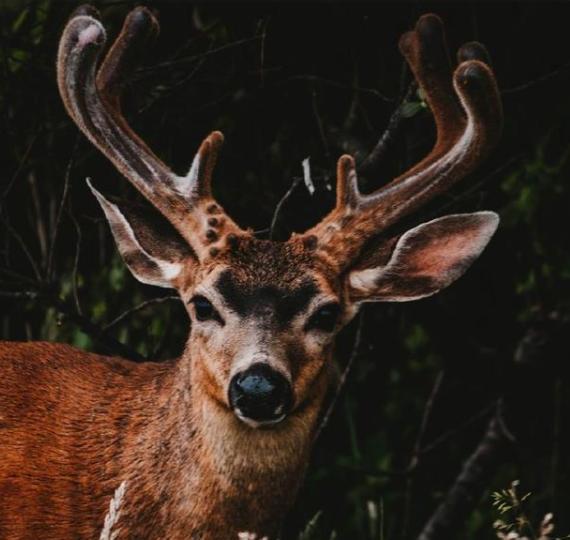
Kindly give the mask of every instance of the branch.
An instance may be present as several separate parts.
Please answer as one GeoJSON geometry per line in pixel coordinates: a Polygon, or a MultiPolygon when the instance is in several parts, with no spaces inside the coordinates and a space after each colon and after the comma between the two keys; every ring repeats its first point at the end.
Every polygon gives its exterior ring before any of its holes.
{"type": "Polygon", "coordinates": [[[36,300],[46,307],[52,307],[59,313],[72,322],[82,331],[98,343],[106,354],[115,355],[119,355],[137,361],[142,361],[146,359],[138,352],[117,340],[106,332],[106,330],[95,323],[90,319],[76,312],[74,308],[53,293],[48,291],[34,290],[22,290],[20,291],[0,291],[0,297],[13,298],[11,299],[24,298],[36,300]]]}
{"type": "Polygon", "coordinates": [[[398,106],[391,115],[387,126],[373,149],[363,161],[359,167],[359,172],[364,175],[373,172],[376,167],[385,154],[388,147],[395,135],[399,130],[405,117],[403,113],[403,107],[410,99],[417,87],[415,83],[411,83],[408,88],[403,98],[398,106]]]}
{"type": "Polygon", "coordinates": [[[430,518],[420,534],[417,540],[441,540],[457,538],[462,527],[500,466],[508,460],[513,449],[522,444],[529,448],[538,443],[537,448],[542,445],[543,439],[529,426],[544,423],[545,414],[550,414],[550,408],[542,409],[536,404],[542,400],[537,397],[537,388],[542,388],[548,394],[550,388],[545,381],[562,369],[568,356],[568,320],[558,317],[555,311],[548,318],[534,323],[519,342],[514,357],[513,370],[503,396],[497,400],[494,413],[478,446],[464,463],[461,471],[439,506],[430,518]]]}
{"type": "MultiPolygon", "coordinates": [[[[432,415],[434,405],[440,393],[443,383],[445,374],[443,370],[439,372],[434,383],[428,399],[424,407],[424,411],[421,422],[412,453],[409,464],[406,470],[413,471],[418,467],[421,450],[432,415]]],[[[407,531],[409,526],[412,503],[412,498],[414,479],[412,475],[409,475],[407,480],[405,498],[404,524],[403,527],[403,536],[407,538],[407,531]]]]}
{"type": "Polygon", "coordinates": [[[0,212],[0,219],[3,223],[5,227],[8,232],[17,243],[22,251],[25,257],[28,261],[31,267],[35,277],[36,281],[41,282],[42,278],[39,268],[29,248],[22,237],[12,226],[9,221],[7,217],[0,212]]]}
{"type": "Polygon", "coordinates": [[[474,451],[465,462],[461,471],[442,502],[418,536],[418,540],[436,540],[455,539],[472,510],[479,500],[489,482],[495,474],[499,466],[507,459],[511,446],[501,427],[496,414],[490,421],[482,439],[474,451]]]}
{"type": "Polygon", "coordinates": [[[200,61],[209,56],[217,54],[233,48],[248,44],[261,39],[261,35],[257,35],[250,37],[234,41],[199,54],[158,63],[151,66],[138,68],[139,74],[153,73],[162,69],[166,69],[169,70],[175,67],[182,66],[189,63],[200,61]]]}
{"type": "Polygon", "coordinates": [[[356,359],[360,352],[362,337],[362,332],[364,324],[364,311],[361,311],[359,315],[359,319],[351,354],[343,372],[336,387],[334,395],[330,401],[326,411],[322,417],[321,421],[315,433],[314,440],[317,440],[330,419],[341,392],[345,385],[349,374],[356,359]]]}
{"type": "Polygon", "coordinates": [[[62,193],[58,207],[55,220],[51,234],[46,269],[46,277],[48,282],[51,283],[55,249],[65,204],[67,200],[70,183],[71,173],[79,145],[81,135],[77,134],[69,159],[67,163],[64,178],[64,184],[62,189],[62,193]]]}
{"type": "Polygon", "coordinates": [[[555,69],[549,72],[534,79],[521,84],[517,86],[501,90],[501,94],[504,95],[512,94],[524,91],[536,85],[544,82],[548,80],[557,76],[570,68],[570,62],[566,62],[555,69]]]}
{"type": "Polygon", "coordinates": [[[78,313],[70,306],[59,298],[53,297],[48,299],[50,305],[75,324],[80,329],[98,343],[107,354],[118,355],[136,361],[144,361],[146,358],[133,349],[106,333],[104,329],[96,324],[88,318],[78,313]]]}
{"type": "Polygon", "coordinates": [[[279,215],[284,204],[289,198],[292,194],[303,178],[299,177],[294,177],[290,187],[289,188],[276,205],[272,218],[269,230],[269,239],[273,240],[274,236],[275,229],[279,215]]]}
{"type": "Polygon", "coordinates": [[[105,325],[103,326],[103,330],[106,331],[120,323],[127,318],[136,313],[144,309],[149,306],[175,300],[180,302],[180,297],[176,295],[172,295],[168,296],[160,297],[147,300],[130,309],[125,311],[105,325]]]}
{"type": "Polygon", "coordinates": [[[394,103],[396,100],[385,95],[375,88],[366,88],[355,85],[351,85],[313,75],[296,75],[288,78],[285,82],[300,80],[315,83],[319,83],[341,89],[348,89],[356,92],[368,94],[374,96],[387,103],[394,103]]]}
{"type": "Polygon", "coordinates": [[[17,168],[7,184],[6,187],[0,196],[0,204],[4,204],[5,201],[16,182],[20,174],[24,168],[28,163],[28,159],[31,153],[33,147],[41,131],[41,128],[38,128],[33,135],[30,142],[23,155],[19,161],[17,168]]]}
{"type": "Polygon", "coordinates": [[[76,238],[74,260],[72,274],[72,291],[77,313],[82,316],[82,311],[79,298],[78,283],[78,271],[81,248],[82,233],[79,224],[77,220],[71,211],[69,211],[69,216],[76,232],[76,238]]]}

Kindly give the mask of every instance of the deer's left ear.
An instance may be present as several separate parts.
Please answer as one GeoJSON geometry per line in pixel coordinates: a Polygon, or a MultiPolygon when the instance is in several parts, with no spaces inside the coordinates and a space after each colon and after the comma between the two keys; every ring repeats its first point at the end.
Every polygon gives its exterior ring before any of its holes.
{"type": "Polygon", "coordinates": [[[383,301],[400,302],[414,300],[429,296],[448,286],[461,276],[481,253],[496,230],[499,222],[499,216],[492,212],[479,212],[470,214],[448,215],[420,225],[404,233],[397,241],[387,261],[382,264],[374,263],[375,257],[369,257],[350,272],[348,279],[351,300],[358,303],[363,302],[383,301]]]}

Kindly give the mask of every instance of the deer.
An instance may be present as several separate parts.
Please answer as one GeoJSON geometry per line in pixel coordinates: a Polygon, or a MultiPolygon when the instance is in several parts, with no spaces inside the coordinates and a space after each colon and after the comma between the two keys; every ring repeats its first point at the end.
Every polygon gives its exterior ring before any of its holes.
{"type": "Polygon", "coordinates": [[[409,169],[369,194],[360,192],[355,159],[345,154],[337,160],[336,205],[318,224],[283,241],[266,240],[237,225],[212,195],[212,177],[224,137],[216,130],[203,139],[186,176],[176,175],[131,128],[121,110],[121,93],[159,27],[155,15],[144,6],[133,9],[101,62],[107,34],[96,9],[83,5],[73,13],[62,32],[57,57],[57,82],[65,109],[81,131],[168,222],[168,228],[156,228],[145,212],[105,197],[88,181],[110,227],[120,254],[133,275],[143,283],[177,290],[192,324],[184,351],[178,359],[161,362],[139,362],[82,351],[65,344],[34,342],[0,344],[0,537],[6,539],[98,538],[109,503],[118,486],[125,486],[115,533],[121,538],[221,540],[235,538],[243,531],[275,540],[302,483],[328,391],[334,383],[334,348],[336,335],[368,302],[407,302],[431,296],[456,281],[482,252],[497,229],[499,216],[491,211],[446,215],[402,231],[397,224],[476,169],[497,143],[502,127],[502,106],[485,47],[477,42],[466,43],[457,51],[458,65],[451,69],[442,20],[434,14],[423,15],[398,43],[433,116],[437,136],[431,153],[409,169]]]}

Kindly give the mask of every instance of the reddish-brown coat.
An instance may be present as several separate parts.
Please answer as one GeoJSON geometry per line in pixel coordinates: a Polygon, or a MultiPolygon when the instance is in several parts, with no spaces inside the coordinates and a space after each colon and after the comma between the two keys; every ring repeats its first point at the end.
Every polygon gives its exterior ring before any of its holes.
{"type": "Polygon", "coordinates": [[[123,538],[213,539],[234,538],[244,529],[274,535],[299,486],[306,465],[312,430],[325,384],[320,383],[309,405],[285,426],[267,432],[252,430],[238,421],[231,411],[211,398],[202,384],[203,370],[191,368],[189,358],[163,363],[138,363],[90,354],[61,343],[3,343],[0,347],[0,363],[3,375],[0,397],[0,539],[75,538],[98,538],[114,490],[126,480],[126,491],[118,524],[123,538]]]}
{"type": "Polygon", "coordinates": [[[131,65],[147,38],[159,29],[152,13],[141,7],[132,11],[96,78],[96,56],[103,45],[105,32],[92,8],[82,7],[63,32],[58,58],[58,81],[65,106],[80,128],[172,225],[178,234],[166,241],[162,232],[134,210],[122,210],[94,191],[104,209],[126,263],[142,281],[176,288],[187,304],[201,285],[203,294],[214,295],[214,278],[230,268],[239,288],[270,287],[291,291],[309,277],[320,297],[338,303],[339,319],[327,336],[304,331],[311,315],[308,307],[286,331],[270,324],[271,316],[241,319],[227,311],[227,328],[197,325],[181,358],[173,362],[136,364],[122,359],[101,357],[55,343],[0,343],[0,537],[8,539],[66,538],[98,538],[113,491],[126,481],[126,491],[118,525],[123,537],[215,540],[235,538],[242,529],[274,538],[301,482],[329,378],[334,332],[351,318],[362,301],[409,300],[432,294],[454,281],[481,252],[497,227],[498,216],[487,212],[443,217],[387,239],[378,234],[471,171],[495,143],[501,128],[501,109],[496,86],[480,45],[469,44],[460,50],[460,65],[453,75],[453,93],[441,22],[435,15],[422,16],[415,30],[402,37],[401,48],[434,114],[438,134],[434,150],[416,166],[380,190],[366,196],[358,192],[354,160],[346,155],[339,160],[337,206],[319,225],[283,244],[255,239],[250,232],[240,230],[212,199],[210,185],[212,171],[223,136],[214,131],[201,146],[191,175],[176,177],[130,129],[119,109],[119,94],[131,65]],[[237,355],[247,353],[257,333],[267,362],[276,361],[291,378],[294,407],[286,420],[267,429],[254,429],[238,419],[228,404],[227,389],[237,355]]]}

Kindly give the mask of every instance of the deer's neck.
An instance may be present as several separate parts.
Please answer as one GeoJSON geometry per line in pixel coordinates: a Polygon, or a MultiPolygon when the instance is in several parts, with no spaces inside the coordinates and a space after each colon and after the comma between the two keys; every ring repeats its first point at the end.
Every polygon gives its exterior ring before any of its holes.
{"type": "MultiPolygon", "coordinates": [[[[193,362],[186,354],[173,368],[173,373],[158,400],[156,417],[141,434],[136,453],[139,468],[145,468],[144,472],[135,474],[148,479],[148,489],[159,489],[168,502],[168,511],[162,510],[164,515],[171,514],[163,532],[176,539],[179,529],[181,537],[212,539],[219,538],[237,538],[237,533],[245,530],[273,538],[296,493],[304,474],[324,388],[317,388],[311,403],[305,405],[283,423],[271,429],[254,429],[244,424],[221,402],[211,397],[199,362],[193,362]]],[[[141,496],[147,492],[146,488],[140,491],[141,496]]]]}

